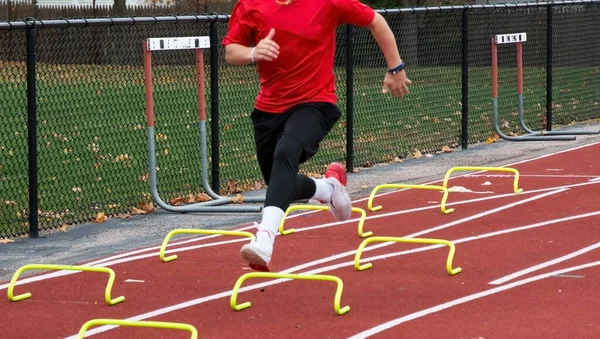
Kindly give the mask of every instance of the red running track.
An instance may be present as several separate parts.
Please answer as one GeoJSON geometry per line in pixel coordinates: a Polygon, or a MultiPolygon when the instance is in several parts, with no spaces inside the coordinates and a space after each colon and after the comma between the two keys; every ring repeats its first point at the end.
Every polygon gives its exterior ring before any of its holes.
{"type": "MultiPolygon", "coordinates": [[[[32,298],[18,302],[2,301],[3,335],[12,338],[29,337],[64,338],[76,334],[83,323],[94,318],[137,319],[188,323],[196,327],[201,337],[220,338],[240,337],[339,338],[374,336],[384,338],[465,338],[524,337],[528,338],[591,337],[600,331],[595,310],[600,307],[599,298],[589,298],[600,293],[599,268],[594,265],[558,276],[536,277],[580,265],[600,263],[600,207],[594,198],[600,181],[589,181],[600,176],[599,166],[590,154],[600,151],[600,146],[593,145],[510,166],[520,171],[519,186],[526,190],[521,195],[512,194],[512,177],[506,173],[485,172],[450,179],[451,186],[462,186],[473,192],[451,192],[448,205],[456,211],[444,216],[439,209],[440,192],[409,190],[385,192],[374,201],[384,207],[381,211],[367,214],[365,230],[380,236],[441,238],[453,241],[457,247],[453,265],[464,270],[453,277],[447,274],[444,263],[449,249],[416,244],[371,243],[363,254],[361,263],[372,261],[372,269],[359,272],[352,265],[355,252],[362,240],[357,234],[357,219],[338,224],[328,212],[309,213],[288,218],[285,228],[296,227],[297,233],[277,238],[272,270],[294,273],[319,273],[336,275],[344,281],[342,304],[352,309],[340,317],[333,311],[334,283],[325,282],[254,279],[245,281],[237,302],[252,301],[250,309],[235,311],[229,307],[229,294],[238,277],[249,271],[239,257],[239,247],[247,240],[227,237],[202,238],[195,242],[170,246],[170,250],[180,248],[178,260],[162,263],[156,250],[140,254],[147,256],[133,260],[130,256],[108,265],[117,273],[112,296],[125,295],[126,301],[113,307],[105,304],[103,295],[107,277],[101,274],[79,273],[29,283],[15,287],[15,293],[32,292],[32,298]],[[528,269],[506,281],[491,284],[496,280],[528,269]]],[[[188,338],[189,333],[169,330],[121,327],[110,329],[98,326],[97,338],[188,338]]],[[[366,210],[366,198],[354,204],[366,210]]]]}

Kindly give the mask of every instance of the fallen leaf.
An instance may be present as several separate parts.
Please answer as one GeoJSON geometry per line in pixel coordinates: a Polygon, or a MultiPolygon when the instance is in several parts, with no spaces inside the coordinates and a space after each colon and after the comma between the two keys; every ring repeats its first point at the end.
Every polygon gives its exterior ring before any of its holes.
{"type": "Polygon", "coordinates": [[[14,243],[15,241],[11,239],[6,239],[2,238],[4,239],[0,239],[0,244],[3,244],[14,243]]]}
{"type": "Polygon", "coordinates": [[[65,232],[67,232],[68,225],[64,224],[60,227],[60,231],[65,232]]]}
{"type": "Polygon", "coordinates": [[[130,218],[131,215],[126,213],[120,213],[115,216],[115,218],[124,219],[130,218]]]}
{"type": "Polygon", "coordinates": [[[195,201],[198,202],[206,202],[212,200],[212,198],[208,195],[205,193],[201,193],[197,195],[196,194],[195,201]]]}
{"type": "Polygon", "coordinates": [[[177,197],[175,198],[170,199],[170,204],[174,206],[178,206],[183,205],[185,197],[177,197]]]}
{"type": "Polygon", "coordinates": [[[254,184],[254,188],[255,190],[259,190],[263,188],[264,188],[264,186],[261,182],[257,181],[255,181],[254,184]]]}
{"type": "Polygon", "coordinates": [[[359,173],[359,168],[353,168],[352,173],[359,173]]]}
{"type": "Polygon", "coordinates": [[[99,212],[93,221],[93,222],[100,223],[104,222],[109,218],[103,212],[99,212]]]}
{"type": "Polygon", "coordinates": [[[402,159],[401,159],[397,156],[393,158],[393,162],[402,162],[402,159]]]}
{"type": "Polygon", "coordinates": [[[542,129],[545,130],[547,129],[547,118],[548,117],[544,116],[542,118],[542,129]]]}
{"type": "Polygon", "coordinates": [[[229,193],[231,194],[238,193],[242,191],[238,186],[238,184],[236,180],[230,180],[228,181],[228,185],[229,193]]]}
{"type": "Polygon", "coordinates": [[[243,203],[244,198],[243,197],[241,194],[237,194],[236,196],[232,198],[232,202],[235,204],[239,204],[243,203]]]}
{"type": "Polygon", "coordinates": [[[196,202],[196,198],[193,194],[189,194],[185,197],[184,201],[187,205],[188,204],[196,202]]]}
{"type": "Polygon", "coordinates": [[[323,176],[322,174],[313,172],[309,172],[305,173],[306,176],[317,179],[322,178],[323,176]]]}
{"type": "Polygon", "coordinates": [[[448,153],[452,152],[453,151],[450,147],[446,146],[443,146],[442,149],[443,152],[448,153]]]}
{"type": "Polygon", "coordinates": [[[496,141],[492,138],[490,137],[484,141],[486,142],[484,143],[488,143],[487,144],[495,142],[496,141]]]}
{"type": "Polygon", "coordinates": [[[139,208],[143,210],[147,213],[153,213],[155,210],[155,208],[152,202],[148,202],[148,203],[142,201],[139,206],[139,208]]]}
{"type": "Polygon", "coordinates": [[[137,207],[132,207],[131,210],[131,214],[134,215],[142,214],[146,214],[147,212],[141,209],[135,208],[137,207]]]}
{"type": "Polygon", "coordinates": [[[422,157],[422,153],[418,150],[415,150],[412,154],[412,155],[414,158],[418,158],[422,157]]]}
{"type": "Polygon", "coordinates": [[[361,188],[364,189],[368,188],[368,185],[361,185],[361,188]]]}

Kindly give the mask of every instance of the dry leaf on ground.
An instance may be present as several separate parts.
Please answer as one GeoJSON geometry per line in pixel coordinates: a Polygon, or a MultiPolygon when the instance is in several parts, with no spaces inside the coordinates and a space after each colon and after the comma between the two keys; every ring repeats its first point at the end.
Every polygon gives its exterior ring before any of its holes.
{"type": "Polygon", "coordinates": [[[100,223],[104,222],[109,219],[108,218],[103,212],[99,212],[93,221],[93,222],[100,223]]]}
{"type": "Polygon", "coordinates": [[[235,193],[239,193],[242,191],[238,186],[238,185],[237,181],[233,180],[229,180],[228,183],[228,187],[230,195],[231,194],[235,193]]]}
{"type": "Polygon", "coordinates": [[[0,239],[0,244],[3,244],[14,243],[14,240],[10,239],[0,239]]]}
{"type": "Polygon", "coordinates": [[[140,209],[133,207],[131,209],[131,214],[134,215],[142,214],[146,214],[147,212],[141,209],[140,209]]]}
{"type": "Polygon", "coordinates": [[[175,198],[170,199],[170,204],[174,206],[178,206],[183,205],[185,197],[177,197],[175,198]]]}
{"type": "Polygon", "coordinates": [[[195,196],[197,197],[195,198],[196,202],[206,202],[212,200],[212,198],[205,193],[201,193],[195,196]]]}
{"type": "Polygon", "coordinates": [[[240,204],[243,203],[244,198],[243,197],[241,194],[237,194],[236,196],[232,198],[232,202],[236,204],[240,204]]]}
{"type": "Polygon", "coordinates": [[[453,150],[448,146],[443,146],[442,149],[443,152],[448,153],[452,152],[453,150]]]}
{"type": "Polygon", "coordinates": [[[148,203],[141,201],[143,202],[140,202],[139,208],[143,210],[148,213],[152,213],[155,211],[155,207],[152,202],[148,202],[148,203]]]}

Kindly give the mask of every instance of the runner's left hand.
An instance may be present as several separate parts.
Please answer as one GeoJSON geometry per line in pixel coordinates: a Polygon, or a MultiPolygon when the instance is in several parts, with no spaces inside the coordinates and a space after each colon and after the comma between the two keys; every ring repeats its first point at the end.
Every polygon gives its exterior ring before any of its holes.
{"type": "Polygon", "coordinates": [[[408,79],[404,70],[394,75],[387,73],[384,79],[383,84],[382,93],[385,94],[389,93],[393,96],[399,96],[401,99],[405,94],[409,94],[408,86],[412,84],[412,80],[408,79]]]}

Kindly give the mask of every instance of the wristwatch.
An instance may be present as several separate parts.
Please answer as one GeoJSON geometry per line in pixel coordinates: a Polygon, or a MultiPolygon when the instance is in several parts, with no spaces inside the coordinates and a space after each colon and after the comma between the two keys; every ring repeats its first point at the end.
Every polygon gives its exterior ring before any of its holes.
{"type": "Polygon", "coordinates": [[[392,69],[388,69],[387,72],[388,73],[393,75],[398,73],[402,71],[405,67],[405,64],[403,60],[400,65],[395,68],[392,69]]]}

